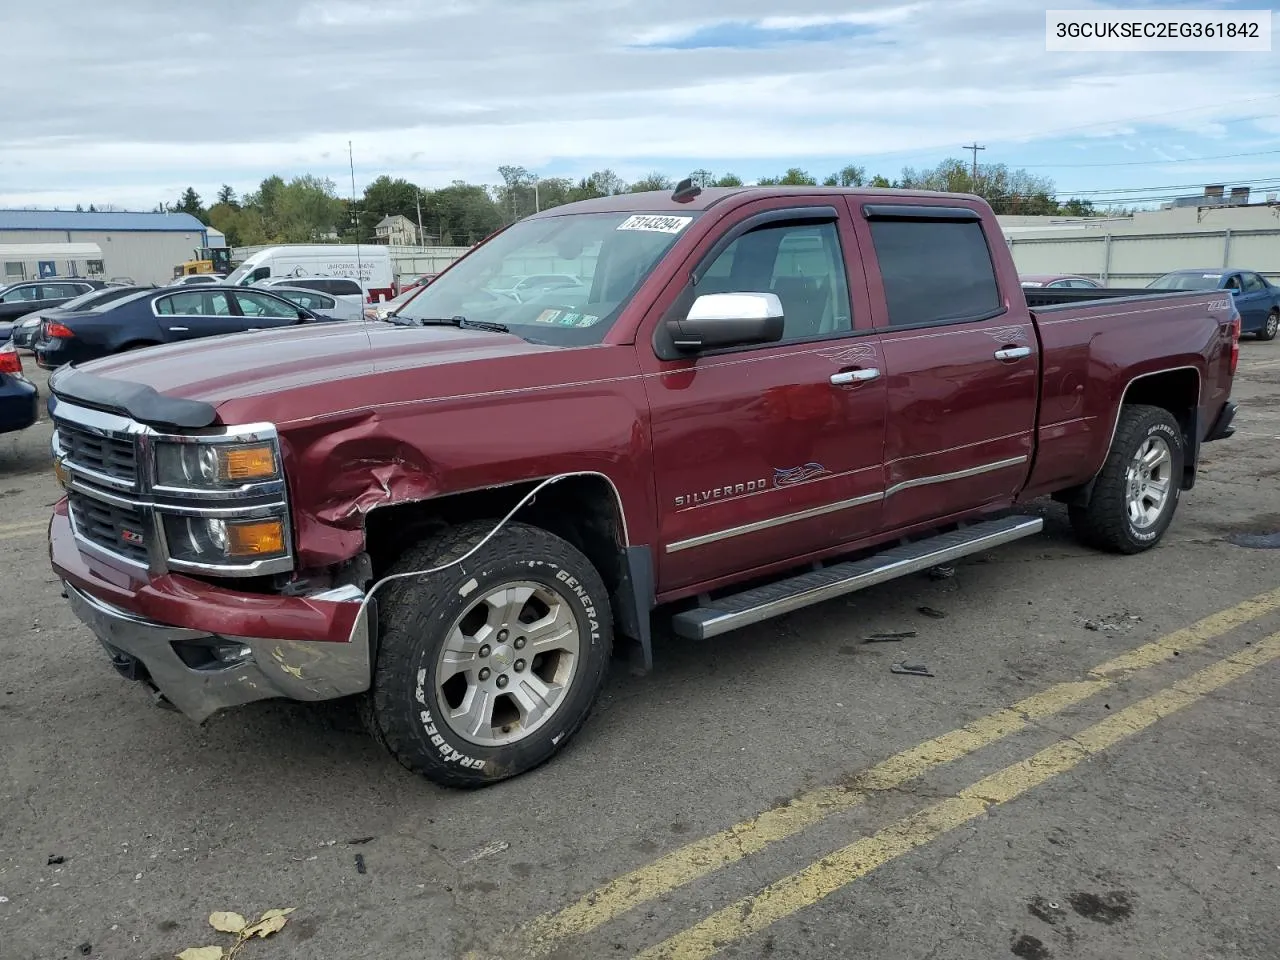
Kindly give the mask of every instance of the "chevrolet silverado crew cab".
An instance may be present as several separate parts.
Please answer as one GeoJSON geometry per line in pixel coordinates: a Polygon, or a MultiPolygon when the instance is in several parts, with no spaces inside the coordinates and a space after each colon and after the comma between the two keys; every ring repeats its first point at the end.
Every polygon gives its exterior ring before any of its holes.
{"type": "Polygon", "coordinates": [[[386,323],[314,325],[223,336],[70,366],[52,376],[55,470],[66,490],[49,526],[51,563],[77,616],[96,634],[114,666],[196,721],[259,698],[356,698],[373,733],[402,764],[444,785],[479,787],[545,762],[580,729],[601,689],[616,639],[647,669],[651,615],[664,607],[676,635],[697,641],[1041,531],[1042,518],[1018,507],[1048,495],[1066,504],[1078,535],[1099,549],[1130,554],[1156,545],[1195,480],[1200,444],[1230,435],[1240,318],[1224,291],[1023,290],[992,210],[975,196],[862,189],[696,188],[685,181],[676,191],[608,197],[559,207],[515,223],[471,250],[386,323]],[[569,274],[581,281],[513,298],[501,292],[510,275],[569,274]]]}

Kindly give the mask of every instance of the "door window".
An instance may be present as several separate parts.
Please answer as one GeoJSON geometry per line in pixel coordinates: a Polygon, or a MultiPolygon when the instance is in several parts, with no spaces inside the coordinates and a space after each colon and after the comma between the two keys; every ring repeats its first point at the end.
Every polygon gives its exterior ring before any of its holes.
{"type": "Polygon", "coordinates": [[[296,307],[285,301],[258,292],[236,291],[235,296],[241,312],[245,317],[264,317],[297,319],[297,311],[296,307]]]}
{"type": "Polygon", "coordinates": [[[889,324],[894,327],[984,319],[996,315],[1002,307],[992,258],[980,222],[880,220],[871,222],[870,227],[887,303],[889,324]]]}
{"type": "Polygon", "coordinates": [[[155,304],[155,312],[160,315],[189,316],[230,316],[231,310],[227,295],[224,291],[207,291],[193,290],[174,294],[158,299],[155,304]]]}
{"type": "Polygon", "coordinates": [[[834,336],[853,330],[847,278],[836,223],[805,224],[764,227],[747,233],[733,241],[705,272],[694,290],[699,296],[712,293],[769,292],[776,294],[782,304],[785,320],[783,342],[834,336]]]}
{"type": "Polygon", "coordinates": [[[10,303],[27,302],[37,301],[40,297],[40,288],[34,284],[27,286],[21,286],[5,292],[0,298],[0,302],[10,303]]]}
{"type": "Polygon", "coordinates": [[[1261,292],[1265,289],[1265,284],[1259,275],[1255,273],[1247,273],[1242,275],[1243,279],[1243,283],[1242,292],[1247,294],[1261,292]]]}

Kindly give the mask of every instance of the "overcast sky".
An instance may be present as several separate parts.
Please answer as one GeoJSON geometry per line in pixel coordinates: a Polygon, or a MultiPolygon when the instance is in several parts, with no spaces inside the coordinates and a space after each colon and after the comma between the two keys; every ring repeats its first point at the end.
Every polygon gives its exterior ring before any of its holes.
{"type": "MultiPolygon", "coordinates": [[[[796,165],[821,175],[852,161],[892,177],[905,165],[931,166],[977,139],[982,162],[1001,162],[1052,177],[1062,191],[1155,187],[1280,177],[1280,42],[1270,54],[1045,53],[1045,9],[1093,7],[1081,0],[1040,5],[1030,0],[920,0],[914,3],[838,0],[302,0],[208,3],[145,0],[12,2],[3,13],[5,91],[0,154],[0,207],[108,204],[144,210],[192,185],[208,200],[224,181],[244,192],[270,173],[327,175],[348,195],[347,143],[354,144],[357,189],[383,172],[433,187],[453,180],[496,183],[499,164],[518,164],[545,176],[579,176],[606,165],[631,180],[655,168],[679,177],[700,166],[753,179],[796,165]]],[[[1116,3],[1126,8],[1263,8],[1247,1],[1116,3]]]]}

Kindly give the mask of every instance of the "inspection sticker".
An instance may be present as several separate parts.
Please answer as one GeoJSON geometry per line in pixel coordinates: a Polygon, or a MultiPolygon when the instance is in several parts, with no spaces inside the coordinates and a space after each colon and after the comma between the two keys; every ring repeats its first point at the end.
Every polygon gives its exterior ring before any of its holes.
{"type": "Polygon", "coordinates": [[[617,227],[617,231],[642,231],[678,234],[692,222],[693,218],[686,216],[634,215],[626,220],[617,227]]]}

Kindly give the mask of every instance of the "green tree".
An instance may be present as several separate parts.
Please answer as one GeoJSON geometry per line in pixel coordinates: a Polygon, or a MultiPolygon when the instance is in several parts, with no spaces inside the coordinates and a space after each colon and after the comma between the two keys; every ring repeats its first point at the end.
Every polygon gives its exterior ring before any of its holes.
{"type": "Polygon", "coordinates": [[[469,245],[479,242],[508,222],[503,212],[485,187],[455,180],[450,186],[430,193],[424,200],[423,217],[427,232],[434,232],[440,244],[446,246],[469,245]]]}
{"type": "Polygon", "coordinates": [[[1072,198],[1061,204],[1060,203],[1057,213],[1064,216],[1079,217],[1088,217],[1097,215],[1092,201],[1072,198]]]}
{"type": "Polygon", "coordinates": [[[817,180],[806,171],[794,167],[788,169],[781,177],[765,177],[758,180],[759,185],[778,186],[812,186],[817,185],[817,180]]]}
{"type": "Polygon", "coordinates": [[[653,191],[671,191],[676,184],[670,178],[658,171],[654,171],[630,185],[628,192],[635,193],[653,191]]]}
{"type": "Polygon", "coordinates": [[[740,187],[744,185],[742,179],[736,175],[728,172],[712,182],[711,185],[717,187],[740,187]]]}
{"type": "Polygon", "coordinates": [[[877,188],[890,188],[894,186],[893,182],[881,175],[878,174],[872,177],[868,185],[877,188]]]}
{"type": "Polygon", "coordinates": [[[216,203],[238,209],[240,205],[237,199],[234,189],[229,185],[223,183],[217,194],[216,203]]]}
{"type": "Polygon", "coordinates": [[[207,213],[203,207],[200,196],[193,187],[189,186],[184,192],[177,203],[173,208],[173,212],[188,213],[207,225],[208,221],[207,213]]]}
{"type": "Polygon", "coordinates": [[[418,202],[421,196],[420,188],[404,179],[381,175],[365,188],[359,214],[359,230],[362,241],[373,238],[375,225],[387,216],[401,215],[416,223],[418,202]]]}
{"type": "Polygon", "coordinates": [[[866,185],[866,173],[865,168],[853,165],[846,165],[841,170],[826,177],[823,182],[823,186],[856,187],[866,185]]]}
{"type": "Polygon", "coordinates": [[[275,216],[272,228],[276,238],[288,243],[317,242],[340,227],[344,211],[343,203],[336,197],[336,186],[331,179],[305,175],[294,178],[280,190],[275,203],[275,216]]]}

